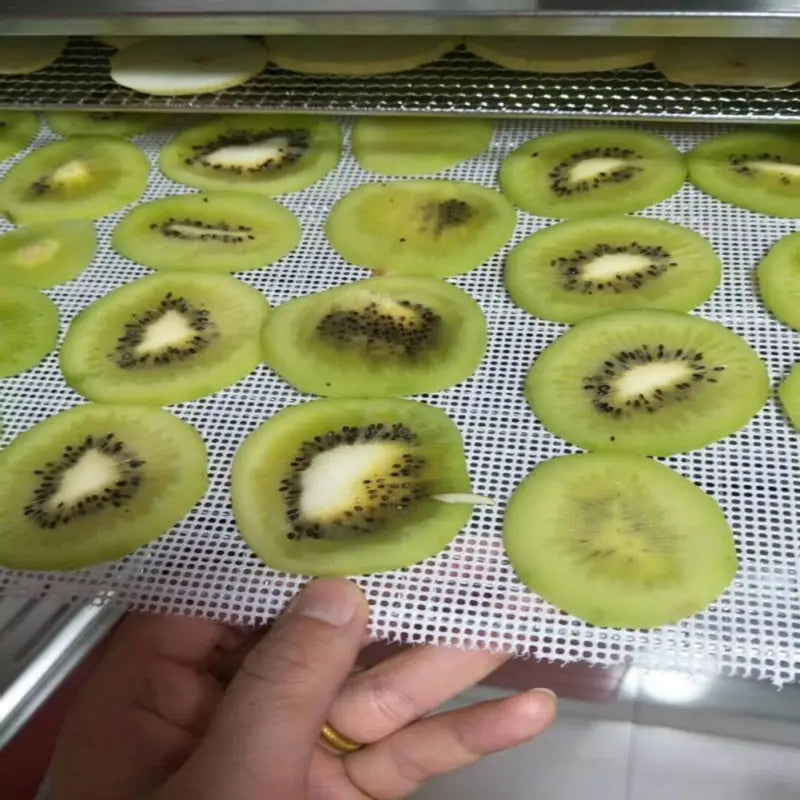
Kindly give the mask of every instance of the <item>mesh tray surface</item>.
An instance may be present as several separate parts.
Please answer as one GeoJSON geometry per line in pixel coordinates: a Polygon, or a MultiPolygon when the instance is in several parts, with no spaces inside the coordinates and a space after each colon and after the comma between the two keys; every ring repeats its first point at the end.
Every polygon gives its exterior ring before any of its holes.
{"type": "MultiPolygon", "coordinates": [[[[562,613],[527,591],[515,578],[503,551],[501,533],[504,505],[516,485],[540,460],[575,451],[537,423],[523,399],[522,380],[534,356],[560,334],[566,326],[539,320],[512,305],[503,288],[501,270],[506,248],[482,267],[452,281],[479,300],[492,332],[488,354],[475,376],[451,390],[420,398],[445,410],[457,422],[465,440],[474,490],[498,498],[497,507],[477,507],[468,528],[441,555],[409,569],[359,579],[373,607],[372,632],[378,638],[413,643],[436,641],[471,647],[507,648],[542,658],[610,665],[632,658],[641,665],[756,676],[781,684],[800,676],[800,595],[797,576],[800,460],[797,435],[792,433],[773,398],[746,429],[708,448],[664,460],[721,502],[735,533],[741,565],[733,586],[706,613],[655,631],[621,631],[593,627],[562,613]]],[[[120,562],[72,573],[34,573],[0,570],[0,594],[110,600],[148,611],[200,614],[256,625],[277,614],[303,581],[300,577],[272,572],[254,557],[236,531],[229,505],[229,474],[232,457],[245,436],[278,409],[305,399],[262,365],[244,381],[212,397],[175,407],[174,412],[201,430],[211,455],[210,489],[203,502],[169,534],[120,562]]],[[[800,336],[773,320],[756,297],[752,269],[772,242],[799,227],[797,222],[758,215],[724,205],[686,184],[677,194],[642,214],[688,225],[709,238],[725,262],[722,284],[697,313],[729,326],[755,346],[776,382],[800,356],[800,336]]],[[[347,265],[328,247],[321,226],[333,202],[352,187],[377,178],[362,171],[347,150],[337,168],[315,186],[282,198],[303,222],[303,240],[295,252],[268,269],[239,274],[242,279],[263,290],[272,304],[364,277],[367,272],[347,265]]],[[[82,400],[62,380],[55,353],[27,374],[0,382],[0,404],[4,425],[0,446],[31,425],[82,400]]],[[[60,306],[64,328],[79,310],[110,290],[148,272],[115,254],[108,241],[119,214],[98,221],[99,248],[94,262],[79,279],[47,292],[60,306]]],[[[500,121],[488,152],[440,175],[495,186],[498,166],[510,149],[531,136],[575,126],[566,122],[500,121]]],[[[665,135],[684,151],[721,128],[669,126],[648,128],[665,135]]],[[[144,200],[189,190],[167,180],[154,167],[144,200]]],[[[552,221],[521,213],[512,244],[552,221]]],[[[168,134],[161,132],[136,138],[153,162],[168,134]]],[[[44,126],[34,147],[53,139],[44,126]]],[[[341,121],[349,141],[349,121],[341,121]]]]}

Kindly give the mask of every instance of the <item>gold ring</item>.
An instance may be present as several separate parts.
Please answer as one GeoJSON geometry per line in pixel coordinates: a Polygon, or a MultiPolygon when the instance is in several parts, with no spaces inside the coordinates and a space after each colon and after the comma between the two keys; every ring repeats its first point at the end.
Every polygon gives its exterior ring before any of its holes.
{"type": "Polygon", "coordinates": [[[321,740],[334,749],[344,754],[352,753],[362,748],[363,744],[350,739],[339,732],[329,724],[327,722],[322,728],[320,734],[321,740]]]}

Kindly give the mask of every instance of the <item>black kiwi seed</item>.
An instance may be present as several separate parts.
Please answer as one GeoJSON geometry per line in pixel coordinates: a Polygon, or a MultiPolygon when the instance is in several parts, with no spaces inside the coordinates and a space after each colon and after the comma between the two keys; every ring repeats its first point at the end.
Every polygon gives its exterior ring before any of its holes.
{"type": "Polygon", "coordinates": [[[425,459],[407,452],[402,455],[386,475],[362,481],[371,505],[357,505],[343,512],[339,518],[323,524],[303,520],[300,509],[301,483],[302,474],[310,465],[315,456],[343,444],[354,444],[375,441],[402,442],[412,446],[418,443],[418,437],[411,429],[399,423],[390,424],[375,423],[360,427],[344,426],[302,443],[290,465],[290,469],[280,483],[279,488],[286,505],[286,513],[291,529],[286,535],[290,540],[334,538],[369,534],[382,522],[392,517],[406,512],[424,494],[424,488],[416,479],[425,465],[425,459]]]}
{"type": "Polygon", "coordinates": [[[630,417],[636,414],[651,413],[674,402],[682,402],[690,396],[694,386],[702,382],[717,383],[716,374],[724,370],[724,366],[708,366],[703,361],[703,354],[694,350],[679,348],[671,351],[662,344],[654,345],[643,344],[636,348],[617,352],[599,366],[595,374],[583,379],[583,389],[591,394],[592,403],[597,410],[618,419],[630,417]],[[626,400],[622,404],[615,402],[613,395],[614,380],[627,371],[639,365],[656,362],[671,362],[682,361],[686,363],[690,371],[688,378],[669,387],[654,387],[647,392],[626,400]]]}
{"type": "Polygon", "coordinates": [[[106,111],[108,112],[94,111],[89,112],[89,118],[96,121],[114,121],[122,116],[120,112],[106,111]]]}
{"type": "Polygon", "coordinates": [[[441,319],[435,312],[423,305],[400,299],[397,303],[415,313],[412,319],[399,318],[382,312],[376,302],[369,302],[363,308],[331,311],[320,320],[316,328],[316,335],[332,345],[362,352],[367,355],[413,358],[436,346],[441,331],[441,319]]]}
{"type": "Polygon", "coordinates": [[[146,463],[112,433],[99,436],[89,436],[77,446],[67,445],[58,460],[46,463],[43,468],[33,471],[39,482],[23,512],[26,517],[43,529],[54,529],[76,517],[95,513],[109,506],[120,507],[133,497],[140,488],[143,478],[141,468],[146,463]],[[82,497],[72,505],[59,504],[54,508],[48,507],[48,503],[59,490],[64,474],[80,460],[88,450],[94,450],[105,455],[115,462],[117,472],[115,481],[106,486],[98,493],[82,497]]]}
{"type": "Polygon", "coordinates": [[[473,216],[473,210],[469,204],[464,201],[455,198],[435,203],[430,203],[422,206],[422,225],[419,231],[424,232],[433,229],[434,236],[439,236],[447,227],[455,227],[468,221],[473,216]]]}
{"type": "Polygon", "coordinates": [[[222,169],[236,174],[278,171],[294,163],[305,153],[310,143],[310,133],[303,129],[272,129],[256,132],[244,129],[229,131],[208,143],[193,146],[194,155],[184,160],[189,165],[198,163],[216,170],[222,169]],[[229,164],[213,164],[208,161],[208,156],[225,147],[264,143],[268,143],[273,140],[278,144],[277,155],[266,159],[260,164],[248,166],[233,163],[229,164]]]}
{"type": "Polygon", "coordinates": [[[156,365],[160,366],[190,358],[208,346],[219,334],[217,327],[210,318],[208,310],[190,304],[183,298],[167,293],[158,305],[139,314],[132,315],[131,321],[125,324],[125,332],[117,340],[114,351],[110,356],[118,366],[124,369],[136,368],[144,365],[151,366],[156,365]],[[181,314],[194,334],[182,347],[170,346],[158,352],[137,354],[136,349],[144,339],[148,326],[173,310],[181,314]]]}
{"type": "Polygon", "coordinates": [[[214,223],[206,223],[200,220],[170,218],[162,223],[154,223],[149,226],[151,230],[160,232],[164,237],[186,240],[213,241],[236,244],[255,239],[251,227],[240,225],[234,227],[224,220],[214,223]]]}
{"type": "Polygon", "coordinates": [[[597,188],[602,184],[613,183],[623,183],[642,171],[642,167],[627,163],[607,172],[601,172],[590,179],[575,181],[570,178],[570,170],[581,161],[594,158],[614,158],[627,161],[643,158],[634,151],[628,148],[610,147],[595,147],[573,154],[557,165],[549,173],[550,187],[558,196],[567,196],[577,193],[587,192],[597,188]]]}
{"type": "MultiPolygon", "coordinates": [[[[756,161],[767,161],[780,164],[785,163],[783,157],[777,154],[766,153],[754,154],[733,155],[729,157],[729,162],[734,170],[740,174],[749,176],[757,174],[758,168],[749,166],[749,162],[756,161]]],[[[792,179],[787,175],[780,175],[779,180],[784,184],[789,184],[792,179]]]]}

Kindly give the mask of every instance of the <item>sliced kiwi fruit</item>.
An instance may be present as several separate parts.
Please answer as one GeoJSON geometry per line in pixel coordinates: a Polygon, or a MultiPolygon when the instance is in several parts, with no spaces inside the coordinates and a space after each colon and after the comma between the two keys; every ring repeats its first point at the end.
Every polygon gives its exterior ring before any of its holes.
{"type": "Polygon", "coordinates": [[[326,399],[284,409],[250,435],[236,454],[232,474],[233,510],[242,535],[258,556],[273,569],[315,575],[361,574],[400,568],[420,561],[441,551],[465,525],[471,515],[469,483],[461,438],[454,424],[442,411],[412,400],[326,399]]]}
{"type": "Polygon", "coordinates": [[[68,41],[67,37],[59,36],[1,36],[0,41],[0,75],[11,75],[26,74],[38,71],[48,66],[58,58],[68,41]]]}
{"type": "Polygon", "coordinates": [[[684,157],[666,140],[653,134],[629,129],[599,127],[547,134],[527,142],[512,152],[503,162],[500,172],[500,182],[504,192],[515,205],[529,213],[560,218],[583,217],[636,211],[664,200],[676,192],[685,180],[687,168],[684,157]]]}
{"type": "Polygon", "coordinates": [[[0,184],[0,211],[16,224],[75,219],[93,219],[117,211],[140,197],[145,188],[149,172],[149,163],[143,152],[123,139],[107,136],[74,136],[34,151],[10,169],[0,184]]]}
{"type": "Polygon", "coordinates": [[[537,417],[549,431],[585,449],[625,452],[664,456],[703,447],[740,429],[763,407],[770,387],[765,365],[743,339],[720,324],[686,314],[659,310],[625,310],[600,315],[580,322],[549,346],[535,361],[526,380],[525,393],[537,417]]]}
{"type": "Polygon", "coordinates": [[[109,47],[120,50],[142,40],[145,37],[122,35],[118,36],[112,35],[96,36],[96,38],[109,47]]]}
{"type": "Polygon", "coordinates": [[[168,119],[168,115],[155,113],[107,111],[48,111],[43,114],[48,127],[54,132],[62,136],[90,134],[116,136],[127,138],[155,130],[163,125],[168,119]]]}
{"type": "Polygon", "coordinates": [[[153,95],[189,95],[214,92],[242,84],[261,72],[267,66],[267,53],[260,41],[236,36],[154,36],[142,39],[118,50],[110,59],[112,80],[121,85],[141,93],[153,95]]]}
{"type": "Polygon", "coordinates": [[[748,210],[781,217],[800,218],[800,143],[795,135],[769,131],[748,132],[742,131],[717,136],[700,143],[688,154],[689,178],[698,188],[720,200],[748,210]]]}
{"type": "Polygon", "coordinates": [[[620,628],[652,628],[673,623],[705,610],[730,584],[738,567],[732,532],[718,503],[690,481],[665,466],[641,456],[619,453],[591,453],[559,457],[540,464],[519,486],[508,504],[504,525],[504,542],[509,559],[521,581],[551,604],[593,625],[620,628]]]}
{"type": "Polygon", "coordinates": [[[433,392],[448,388],[472,374],[483,357],[487,342],[486,321],[478,304],[466,293],[456,287],[434,278],[388,276],[358,282],[291,300],[274,311],[265,323],[263,337],[265,362],[300,391],[334,397],[384,397],[433,392]]]}
{"type": "Polygon", "coordinates": [[[57,308],[51,300],[31,287],[15,285],[0,285],[0,378],[16,375],[36,365],[55,348],[59,329],[59,316],[57,308]]]}
{"type": "Polygon", "coordinates": [[[264,37],[270,60],[281,68],[303,73],[346,75],[368,75],[390,73],[407,70],[438,59],[456,46],[457,40],[451,37],[429,36],[408,36],[396,35],[376,36],[324,35],[320,36],[281,35],[264,37]]]}
{"type": "Polygon", "coordinates": [[[493,128],[491,121],[478,118],[378,117],[365,117],[358,120],[353,128],[352,141],[353,151],[362,168],[371,172],[394,176],[408,176],[430,174],[450,167],[478,155],[488,147],[491,140],[493,128]]]}
{"type": "Polygon", "coordinates": [[[466,46],[472,53],[501,66],[514,70],[551,73],[576,73],[611,70],[642,65],[651,62],[655,54],[654,40],[631,37],[570,37],[566,39],[562,36],[476,36],[467,38],[466,46]]]}
{"type": "Polygon", "coordinates": [[[341,151],[341,135],[337,123],[331,119],[306,115],[233,115],[191,127],[180,133],[161,150],[159,166],[166,176],[180,183],[203,189],[237,189],[273,195],[300,190],[316,182],[337,165],[341,151]]]}
{"type": "Polygon", "coordinates": [[[544,229],[525,239],[510,252],[505,266],[505,284],[514,302],[535,316],[559,322],[573,323],[605,311],[637,308],[688,311],[707,299],[719,283],[721,270],[720,260],[707,240],[690,229],[669,222],[638,217],[608,216],[563,222],[544,229]]]}
{"type": "Polygon", "coordinates": [[[39,129],[39,118],[34,112],[26,111],[0,111],[0,159],[4,159],[17,153],[29,145],[39,129]]]}
{"type": "Polygon", "coordinates": [[[800,233],[795,233],[784,237],[775,243],[757,267],[756,273],[761,296],[766,306],[780,321],[796,330],[800,330],[800,233]]]}
{"type": "Polygon", "coordinates": [[[120,558],[168,531],[201,499],[207,488],[206,448],[195,429],[163,410],[138,406],[112,406],[87,404],[53,416],[20,435],[0,455],[0,564],[11,568],[33,570],[69,570],[120,558]]]}
{"type": "Polygon", "coordinates": [[[74,320],[68,330],[60,355],[61,369],[68,383],[88,399],[112,403],[138,403],[162,405],[192,400],[220,390],[247,376],[261,361],[260,330],[268,309],[265,299],[257,290],[226,275],[194,272],[177,272],[148,276],[121,287],[84,309],[74,320]]]}
{"type": "Polygon", "coordinates": [[[779,398],[786,414],[795,429],[800,430],[800,362],[794,364],[786,378],[783,380],[778,389],[779,398]]]}
{"type": "Polygon", "coordinates": [[[505,244],[512,235],[516,222],[516,212],[498,192],[472,183],[443,180],[411,180],[388,183],[364,184],[351,191],[335,204],[325,225],[325,231],[332,246],[346,259],[354,264],[389,273],[445,277],[467,272],[483,263],[505,244]]]}
{"type": "Polygon", "coordinates": [[[300,239],[300,224],[294,214],[271,198],[242,192],[220,192],[204,194],[178,195],[138,205],[127,214],[114,230],[112,244],[119,253],[146,266],[161,270],[189,270],[229,272],[267,266],[294,250],[300,239]]]}
{"type": "Polygon", "coordinates": [[[83,220],[66,220],[52,223],[44,222],[18,228],[0,236],[0,283],[13,283],[44,289],[75,279],[91,261],[96,249],[96,238],[93,223],[83,220]]]}

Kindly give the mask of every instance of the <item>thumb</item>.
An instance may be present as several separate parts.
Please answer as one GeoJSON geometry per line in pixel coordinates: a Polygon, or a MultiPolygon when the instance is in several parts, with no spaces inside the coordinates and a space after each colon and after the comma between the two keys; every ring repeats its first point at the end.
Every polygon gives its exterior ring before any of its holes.
{"type": "Polygon", "coordinates": [[[331,704],[356,661],[368,617],[367,602],[357,586],[345,580],[323,579],[312,582],[300,593],[270,632],[250,651],[230,685],[203,742],[167,786],[167,796],[205,798],[235,797],[239,800],[305,797],[310,761],[331,704]]]}

